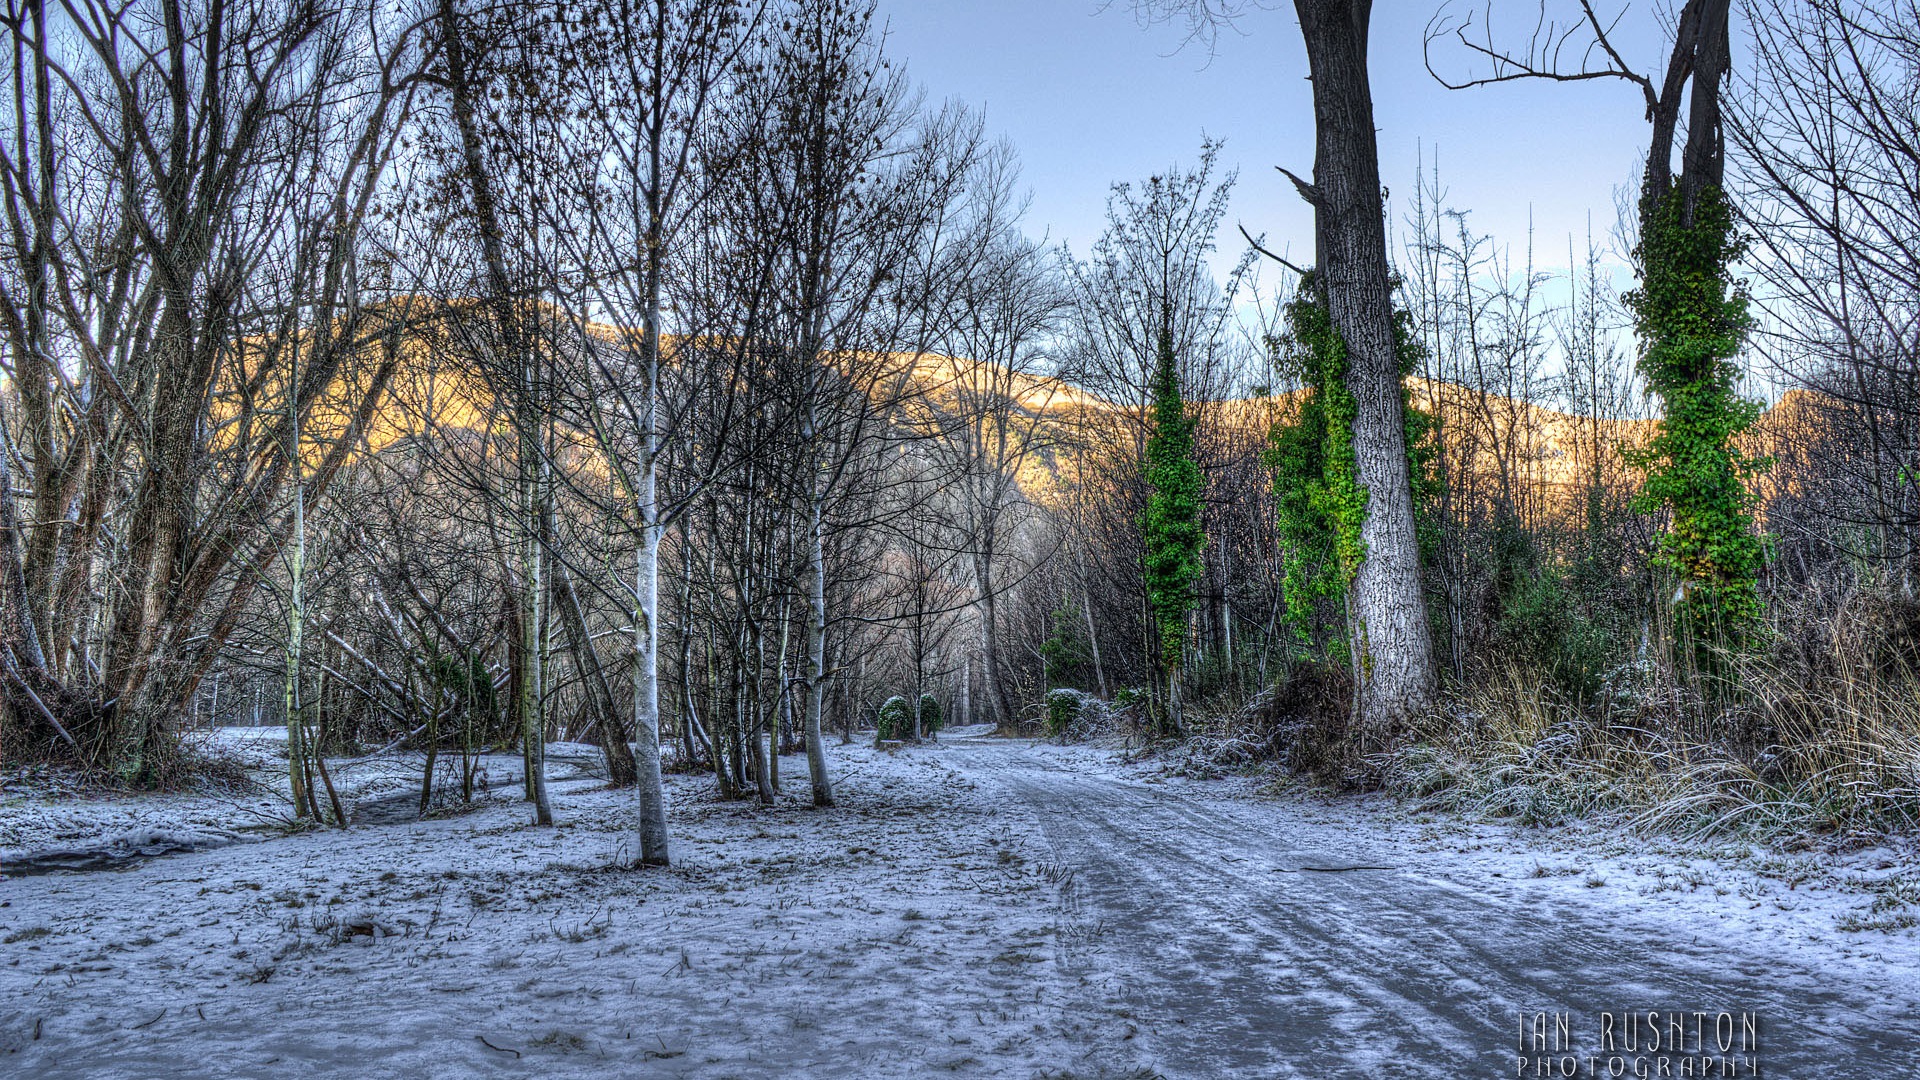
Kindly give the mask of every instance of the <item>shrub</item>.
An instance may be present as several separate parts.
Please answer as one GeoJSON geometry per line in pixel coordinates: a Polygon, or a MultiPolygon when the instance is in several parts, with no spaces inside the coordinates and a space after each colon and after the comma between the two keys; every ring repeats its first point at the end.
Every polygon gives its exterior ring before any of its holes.
{"type": "Polygon", "coordinates": [[[1058,688],[1048,692],[1045,701],[1045,728],[1048,738],[1062,739],[1068,736],[1081,714],[1085,695],[1080,691],[1069,688],[1058,688]]]}
{"type": "Polygon", "coordinates": [[[1048,692],[1044,702],[1044,724],[1047,737],[1065,743],[1078,742],[1112,733],[1116,712],[1094,695],[1074,688],[1059,688],[1048,692]]]}
{"type": "Polygon", "coordinates": [[[896,695],[889,698],[880,706],[877,716],[877,738],[882,741],[905,739],[912,735],[912,713],[910,705],[904,697],[896,695]]]}
{"type": "Polygon", "coordinates": [[[1305,662],[1294,665],[1287,674],[1240,703],[1217,701],[1211,715],[1197,721],[1187,745],[1180,750],[1172,770],[1178,774],[1198,778],[1213,778],[1274,765],[1336,785],[1353,786],[1367,784],[1358,732],[1350,722],[1352,675],[1344,664],[1305,662]]]}
{"type": "Polygon", "coordinates": [[[1557,695],[1575,704],[1594,700],[1603,694],[1605,674],[1625,658],[1627,650],[1603,614],[1586,610],[1573,577],[1564,568],[1537,556],[1531,558],[1523,573],[1516,573],[1500,598],[1499,623],[1492,643],[1495,653],[1543,670],[1557,695]]]}
{"type": "Polygon", "coordinates": [[[1051,613],[1052,634],[1039,648],[1043,664],[1043,676],[1047,683],[1057,685],[1087,681],[1085,677],[1091,670],[1091,653],[1079,612],[1070,608],[1064,603],[1051,613]]]}
{"type": "Polygon", "coordinates": [[[938,701],[932,694],[922,694],[919,700],[919,721],[922,735],[929,736],[936,735],[943,725],[943,711],[938,701]]]}
{"type": "Polygon", "coordinates": [[[1646,661],[1620,665],[1600,676],[1600,692],[1581,701],[1568,696],[1550,666],[1522,657],[1484,669],[1419,724],[1409,744],[1370,759],[1387,787],[1426,807],[1486,814],[1538,825],[1607,813],[1642,828],[1699,836],[1734,833],[1773,839],[1846,843],[1909,831],[1920,824],[1920,670],[1910,659],[1911,627],[1920,626],[1920,607],[1897,595],[1841,588],[1777,600],[1757,646],[1713,659],[1731,678],[1714,694],[1688,687],[1658,662],[1673,652],[1667,639],[1649,641],[1646,661]]]}

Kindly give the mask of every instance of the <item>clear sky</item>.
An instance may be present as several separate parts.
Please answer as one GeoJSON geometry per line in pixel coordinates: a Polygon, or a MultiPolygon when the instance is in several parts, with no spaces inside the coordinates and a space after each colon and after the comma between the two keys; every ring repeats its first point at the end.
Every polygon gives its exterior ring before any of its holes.
{"type": "MultiPolygon", "coordinates": [[[[1239,250],[1236,222],[1304,261],[1312,252],[1311,214],[1274,164],[1310,176],[1313,153],[1311,99],[1297,19],[1288,0],[1251,12],[1209,52],[1202,45],[1182,47],[1182,25],[1141,26],[1123,0],[1103,10],[1099,0],[880,0],[890,30],[889,49],[936,100],[954,97],[983,109],[990,129],[1016,145],[1033,198],[1027,231],[1066,241],[1081,255],[1101,230],[1107,185],[1195,159],[1203,135],[1225,140],[1221,163],[1240,172],[1221,247],[1239,250]]],[[[1370,62],[1384,181],[1392,194],[1395,223],[1404,217],[1421,147],[1437,155],[1450,206],[1471,211],[1473,225],[1521,251],[1531,215],[1538,261],[1550,268],[1565,267],[1569,234],[1583,246],[1590,213],[1596,238],[1608,242],[1616,216],[1614,189],[1634,183],[1649,135],[1640,89],[1620,79],[1564,84],[1529,82],[1454,92],[1437,85],[1423,65],[1421,38],[1439,0],[1379,0],[1374,7],[1370,62]]],[[[1640,0],[1625,11],[1615,38],[1641,72],[1659,72],[1664,59],[1663,24],[1652,0],[1640,0]]],[[[1504,41],[1530,34],[1538,5],[1519,0],[1498,8],[1504,41]]],[[[1435,54],[1458,71],[1469,61],[1457,47],[1435,54]]]]}

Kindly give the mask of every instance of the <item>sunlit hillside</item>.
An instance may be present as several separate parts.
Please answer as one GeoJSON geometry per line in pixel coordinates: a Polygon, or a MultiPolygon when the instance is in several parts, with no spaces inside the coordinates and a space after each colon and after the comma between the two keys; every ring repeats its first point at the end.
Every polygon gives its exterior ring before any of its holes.
{"type": "MultiPolygon", "coordinates": [[[[1063,378],[984,361],[928,353],[891,355],[875,369],[890,373],[871,385],[909,404],[905,411],[923,423],[950,423],[963,416],[983,447],[993,443],[986,427],[1005,428],[1007,445],[997,453],[1014,467],[1023,493],[1041,506],[1057,506],[1074,488],[1116,461],[1135,454],[1140,423],[1135,411],[1063,378]]],[[[1501,476],[1522,477],[1550,515],[1573,510],[1577,493],[1597,482],[1611,487],[1632,482],[1619,448],[1644,444],[1655,429],[1655,421],[1580,415],[1448,383],[1411,379],[1411,401],[1441,422],[1444,465],[1450,477],[1490,481],[1501,476]]],[[[346,365],[305,423],[304,454],[312,467],[347,424],[390,359],[382,400],[365,423],[364,446],[378,453],[403,440],[433,433],[480,431],[503,421],[485,376],[473,362],[452,320],[415,327],[395,342],[378,336],[346,365]]],[[[1302,390],[1199,404],[1203,436],[1237,448],[1255,447],[1297,407],[1302,390]]],[[[1745,441],[1748,453],[1765,456],[1791,445],[1817,421],[1810,391],[1791,391],[1763,415],[1745,441]]],[[[275,422],[274,408],[256,404],[283,400],[272,378],[250,388],[253,424],[275,422]]],[[[246,396],[232,390],[218,399],[224,431],[237,432],[246,396]]],[[[623,336],[617,328],[589,324],[588,331],[611,343],[623,336]]]]}

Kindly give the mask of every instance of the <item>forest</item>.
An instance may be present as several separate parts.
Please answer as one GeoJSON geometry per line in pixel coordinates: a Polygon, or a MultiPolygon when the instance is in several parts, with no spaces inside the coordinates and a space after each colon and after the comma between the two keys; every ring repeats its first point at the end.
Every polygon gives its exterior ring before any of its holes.
{"type": "MultiPolygon", "coordinates": [[[[1214,34],[1298,35],[1311,83],[1316,139],[1280,168],[1313,213],[1313,235],[1279,239],[1229,213],[1239,175],[1213,137],[1153,176],[1090,178],[1106,228],[1081,249],[1032,220],[1018,153],[971,104],[937,98],[890,48],[886,0],[0,0],[13,65],[0,137],[0,747],[0,872],[37,875],[103,837],[60,822],[73,806],[223,799],[266,823],[219,852],[229,870],[280,882],[258,844],[360,845],[407,829],[418,860],[507,831],[486,875],[573,874],[514,901],[555,949],[613,940],[569,895],[699,922],[685,898],[749,863],[806,863],[808,903],[925,856],[926,888],[1025,911],[979,928],[982,971],[1021,965],[997,934],[1049,930],[1114,1005],[1006,976],[1035,1002],[1072,999],[1057,1028],[991,1011],[957,1075],[1285,1076],[1336,1051],[1325,1040],[1260,1058],[1220,1030],[1132,1033],[1195,995],[1106,961],[1108,925],[1158,926],[1110,876],[1184,826],[1105,840],[1044,816],[1146,821],[1139,783],[1252,785],[1274,798],[1340,799],[1343,825],[1220,826],[1219,856],[1267,830],[1300,859],[1366,861],[1376,814],[1416,827],[1580,828],[1739,855],[1763,886],[1845,878],[1873,905],[1838,921],[1901,960],[1879,1001],[1914,1001],[1920,757],[1920,34],[1915,0],[1677,0],[1658,8],[1664,66],[1643,71],[1614,42],[1657,12],[1577,2],[1371,12],[1368,0],[1137,0],[1109,14],[1214,34]],[[1430,91],[1469,113],[1505,82],[1628,84],[1645,101],[1645,139],[1603,233],[1566,246],[1480,232],[1433,157],[1414,178],[1382,175],[1368,67],[1369,23],[1421,18],[1430,91]],[[991,888],[940,876],[971,859],[1009,877],[991,888]],[[834,867],[865,852],[880,864],[842,881],[834,867]]],[[[925,1075],[938,1025],[888,1048],[702,1059],[635,1019],[650,1058],[596,1030],[540,1044],[482,1032],[424,1075],[476,1075],[544,1053],[681,1075],[925,1075]]],[[[54,965],[36,1011],[0,1012],[0,1048],[50,1075],[200,1075],[168,1035],[149,1058],[37,1060],[54,965]]],[[[1706,972],[1634,1007],[1758,1001],[1777,1031],[1816,1029],[1796,988],[1706,972]]],[[[1444,1014],[1459,1043],[1353,1039],[1430,1065],[1512,1048],[1512,1017],[1444,1014]]],[[[340,946],[448,932],[329,911],[311,893],[270,917],[340,946]]],[[[1798,1043],[1807,1063],[1890,1061],[1920,1033],[1874,1012],[1878,1042],[1798,1043]]],[[[438,1026],[293,1061],[357,1076],[396,1046],[451,1038],[438,1026]]],[[[237,985],[281,987],[310,947],[255,948],[237,985]]],[[[689,990],[680,1021],[722,1042],[733,1013],[689,990]]],[[[207,839],[151,836],[170,856],[114,880],[214,856],[207,839]]],[[[40,925],[0,912],[14,982],[40,925]]],[[[410,866],[336,848],[317,865],[406,876],[410,866]]],[[[1430,1004],[1449,976],[1507,955],[1417,973],[1405,999],[1430,1004]]],[[[1495,995],[1504,1003],[1575,994],[1566,974],[1495,995]]],[[[1253,971],[1251,955],[1196,947],[1195,969],[1253,971]]],[[[897,1029],[878,981],[861,1030],[897,1029]]],[[[634,927],[636,950],[708,940],[634,927]]],[[[1359,873],[1299,880],[1345,898],[1359,873]]]]}

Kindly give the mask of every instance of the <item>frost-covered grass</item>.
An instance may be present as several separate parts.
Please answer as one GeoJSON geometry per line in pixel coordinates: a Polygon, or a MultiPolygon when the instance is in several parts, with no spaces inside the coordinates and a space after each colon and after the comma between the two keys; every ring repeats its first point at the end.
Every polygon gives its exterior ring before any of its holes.
{"type": "Polygon", "coordinates": [[[1728,672],[1713,686],[1698,685],[1648,661],[1627,664],[1607,674],[1602,694],[1577,704],[1566,700],[1543,671],[1518,660],[1497,665],[1455,691],[1443,707],[1417,722],[1410,737],[1370,758],[1377,781],[1427,805],[1542,824],[1611,815],[1641,831],[1697,837],[1732,836],[1783,844],[1856,844],[1920,832],[1920,671],[1914,664],[1911,602],[1853,593],[1842,602],[1777,611],[1753,651],[1726,658],[1728,672]]]}
{"type": "Polygon", "coordinates": [[[1370,759],[1381,785],[1427,808],[1511,819],[1524,825],[1552,825],[1579,819],[1615,822],[1642,832],[1696,837],[1733,836],[1780,844],[1861,843],[1912,833],[1920,824],[1920,682],[1892,677],[1814,690],[1786,688],[1779,678],[1756,671],[1745,686],[1749,712],[1764,716],[1768,742],[1757,752],[1668,716],[1595,716],[1555,702],[1540,684],[1513,670],[1477,686],[1472,697],[1423,722],[1414,739],[1370,759]]]}

